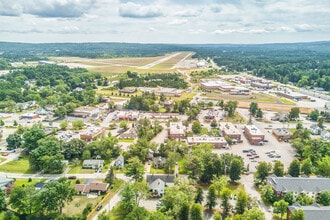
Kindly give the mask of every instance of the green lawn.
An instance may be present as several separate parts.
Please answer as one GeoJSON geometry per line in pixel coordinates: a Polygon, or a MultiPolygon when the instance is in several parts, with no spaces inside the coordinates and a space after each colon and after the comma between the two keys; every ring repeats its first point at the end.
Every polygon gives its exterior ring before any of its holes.
{"type": "Polygon", "coordinates": [[[29,157],[28,156],[24,156],[22,159],[18,160],[14,160],[0,166],[0,172],[16,173],[31,174],[36,173],[35,171],[30,169],[29,157]]]}
{"type": "Polygon", "coordinates": [[[31,182],[27,181],[30,179],[16,179],[14,183],[15,188],[17,186],[21,186],[34,185],[39,182],[43,182],[46,180],[44,179],[33,179],[33,177],[31,182]]]}
{"type": "Polygon", "coordinates": [[[119,142],[123,142],[132,143],[134,142],[134,139],[118,139],[119,142]]]}
{"type": "Polygon", "coordinates": [[[150,174],[165,174],[165,173],[164,169],[157,169],[152,166],[151,166],[150,170],[150,174]]]}
{"type": "Polygon", "coordinates": [[[79,165],[74,167],[67,173],[72,174],[90,174],[95,173],[95,170],[93,169],[83,169],[81,165],[79,165]]]}

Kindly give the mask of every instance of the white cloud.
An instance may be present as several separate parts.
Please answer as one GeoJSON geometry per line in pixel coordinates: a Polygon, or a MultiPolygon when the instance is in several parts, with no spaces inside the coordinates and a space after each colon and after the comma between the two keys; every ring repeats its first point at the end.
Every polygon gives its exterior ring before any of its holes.
{"type": "Polygon", "coordinates": [[[195,17],[200,16],[203,10],[204,9],[194,9],[190,8],[192,9],[182,9],[174,13],[175,16],[186,17],[195,17]]]}
{"type": "Polygon", "coordinates": [[[173,25],[180,25],[185,24],[189,21],[186,19],[175,19],[171,21],[166,24],[173,25]]]}
{"type": "Polygon", "coordinates": [[[162,14],[163,14],[159,6],[153,5],[144,5],[138,4],[131,2],[126,2],[128,3],[120,4],[119,10],[120,16],[124,17],[139,18],[146,18],[157,17],[162,16],[162,14]]]}

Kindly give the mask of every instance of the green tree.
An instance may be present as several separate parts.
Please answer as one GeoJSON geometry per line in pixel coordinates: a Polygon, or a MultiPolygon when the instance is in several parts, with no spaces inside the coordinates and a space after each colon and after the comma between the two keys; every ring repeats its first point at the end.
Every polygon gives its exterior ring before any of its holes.
{"type": "Polygon", "coordinates": [[[126,170],[125,175],[126,175],[133,178],[136,181],[141,181],[143,179],[144,169],[144,164],[142,163],[141,162],[138,157],[133,157],[128,160],[128,164],[124,167],[126,167],[126,170]]]}
{"type": "Polygon", "coordinates": [[[314,121],[317,121],[320,115],[320,112],[316,109],[314,110],[309,114],[309,118],[314,121]]]}
{"type": "Polygon", "coordinates": [[[126,120],[122,120],[119,125],[120,128],[126,131],[128,128],[128,121],[126,120]]]}
{"type": "Polygon", "coordinates": [[[261,109],[260,108],[257,110],[256,117],[259,118],[263,118],[263,113],[261,109]]]}
{"type": "Polygon", "coordinates": [[[194,121],[192,125],[192,130],[194,134],[200,134],[200,133],[202,129],[202,127],[199,121],[194,121]]]}
{"type": "Polygon", "coordinates": [[[254,102],[251,102],[250,104],[249,111],[251,115],[255,116],[257,112],[257,111],[259,108],[258,109],[258,104],[254,102]]]}
{"type": "Polygon", "coordinates": [[[220,197],[220,194],[223,189],[227,184],[229,180],[229,178],[227,176],[223,175],[219,177],[214,176],[216,177],[213,178],[213,185],[217,191],[218,193],[218,197],[220,197]]]}
{"type": "Polygon", "coordinates": [[[6,206],[6,204],[5,191],[4,190],[0,190],[0,211],[1,211],[5,210],[6,206]]]}
{"type": "Polygon", "coordinates": [[[326,155],[328,156],[323,157],[320,161],[317,162],[318,173],[323,176],[326,177],[330,177],[330,156],[326,155]]]}
{"type": "Polygon", "coordinates": [[[255,207],[253,207],[253,208],[244,212],[243,217],[244,220],[265,220],[265,215],[259,208],[255,207]]]}
{"type": "Polygon", "coordinates": [[[298,159],[294,159],[290,164],[288,171],[289,174],[293,177],[298,177],[300,174],[300,163],[298,159]]]}
{"type": "Polygon", "coordinates": [[[313,166],[311,161],[310,158],[308,158],[302,161],[301,172],[305,174],[306,176],[310,176],[311,173],[312,175],[312,172],[313,166]]]}
{"type": "Polygon", "coordinates": [[[291,205],[295,202],[295,198],[294,197],[293,192],[290,191],[286,193],[283,198],[286,202],[288,202],[289,205],[291,205]]]}
{"type": "Polygon", "coordinates": [[[304,211],[302,209],[298,209],[298,210],[293,211],[291,215],[291,220],[305,220],[305,218],[304,211]]]}
{"type": "Polygon", "coordinates": [[[131,212],[137,206],[135,198],[135,194],[133,186],[134,185],[130,183],[126,183],[123,189],[120,194],[121,194],[121,204],[123,208],[122,210],[127,214],[131,212]]]}
{"type": "Polygon", "coordinates": [[[248,204],[248,196],[244,190],[240,190],[237,196],[237,200],[235,209],[237,214],[243,214],[248,204]]]}
{"type": "Polygon", "coordinates": [[[180,220],[189,220],[189,214],[190,208],[189,203],[185,202],[185,204],[184,202],[180,208],[180,210],[178,218],[180,220]]]}
{"type": "Polygon", "coordinates": [[[38,141],[39,140],[45,137],[46,136],[44,131],[36,126],[34,126],[24,132],[23,136],[23,140],[24,142],[23,147],[27,148],[30,152],[31,151],[39,146],[38,145],[37,143],[38,141]]]}
{"type": "Polygon", "coordinates": [[[111,166],[106,176],[105,181],[111,185],[114,183],[115,179],[114,170],[113,166],[111,166]]]}
{"type": "Polygon", "coordinates": [[[267,162],[260,162],[256,168],[257,168],[257,169],[255,173],[255,178],[260,181],[258,182],[264,183],[264,182],[266,178],[269,174],[269,166],[267,162]]]}
{"type": "Polygon", "coordinates": [[[296,126],[296,129],[299,130],[303,129],[303,124],[300,122],[298,122],[296,126]]]}
{"type": "Polygon", "coordinates": [[[63,106],[58,106],[54,111],[55,115],[62,119],[63,118],[67,115],[67,109],[63,106]]]}
{"type": "Polygon", "coordinates": [[[223,210],[225,216],[226,215],[227,215],[231,208],[230,199],[232,191],[227,188],[225,188],[221,191],[220,198],[222,199],[221,206],[223,210]]]}
{"type": "Polygon", "coordinates": [[[213,128],[216,128],[218,125],[216,120],[212,120],[211,124],[209,125],[213,128]]]}
{"type": "Polygon", "coordinates": [[[281,161],[277,160],[276,160],[274,164],[273,170],[273,174],[279,177],[282,177],[284,174],[284,165],[281,161]]]}
{"type": "Polygon", "coordinates": [[[75,138],[63,144],[63,153],[65,158],[68,159],[81,158],[86,145],[86,142],[80,139],[76,138],[75,138]]]}
{"type": "Polygon", "coordinates": [[[211,185],[208,189],[207,200],[206,205],[209,210],[211,210],[215,207],[217,203],[216,202],[216,198],[215,187],[211,185]]]}
{"type": "Polygon", "coordinates": [[[197,189],[197,193],[195,199],[195,201],[193,202],[197,203],[202,204],[203,200],[204,200],[203,191],[202,187],[198,187],[197,189]]]}
{"type": "Polygon", "coordinates": [[[229,173],[230,180],[233,182],[235,182],[235,181],[240,179],[241,172],[243,167],[242,161],[236,158],[234,158],[231,162],[230,164],[229,173]]]}
{"type": "Polygon", "coordinates": [[[314,200],[315,199],[313,199],[308,196],[304,194],[299,194],[296,198],[296,203],[297,201],[300,205],[304,206],[308,206],[312,204],[313,204],[314,200]]]}
{"type": "Polygon", "coordinates": [[[291,108],[291,109],[289,113],[289,116],[290,120],[294,120],[298,118],[299,118],[300,110],[300,108],[298,107],[295,107],[291,108]]]}
{"type": "Polygon", "coordinates": [[[72,125],[74,130],[79,130],[83,128],[84,127],[84,123],[83,120],[74,120],[73,122],[72,120],[72,125]]]}
{"type": "Polygon", "coordinates": [[[61,130],[65,130],[68,126],[68,122],[66,121],[62,121],[60,124],[60,126],[61,130]]]}
{"type": "Polygon", "coordinates": [[[238,102],[236,101],[228,101],[225,105],[225,109],[228,113],[229,118],[230,117],[233,117],[235,113],[236,107],[237,109],[238,102]]]}
{"type": "Polygon", "coordinates": [[[58,181],[53,181],[46,183],[44,187],[45,189],[40,192],[40,197],[39,197],[42,209],[47,211],[49,212],[62,213],[62,210],[65,205],[73,200],[73,196],[76,195],[76,191],[72,187],[71,183],[67,178],[63,177],[63,178],[58,179],[58,181]]]}
{"type": "Polygon", "coordinates": [[[191,208],[190,216],[190,220],[203,220],[203,216],[202,207],[200,204],[194,203],[191,208]]]}
{"type": "Polygon", "coordinates": [[[36,190],[34,186],[33,185],[29,185],[25,187],[18,186],[13,189],[10,195],[9,202],[12,208],[17,209],[18,213],[23,214],[28,214],[30,215],[40,209],[40,203],[38,203],[38,195],[36,190]]]}
{"type": "Polygon", "coordinates": [[[326,190],[322,191],[319,193],[318,202],[320,204],[325,206],[329,206],[330,204],[330,191],[326,190]]]}
{"type": "Polygon", "coordinates": [[[277,196],[275,195],[273,190],[271,186],[269,185],[265,185],[262,189],[261,194],[262,198],[267,201],[271,203],[275,203],[273,202],[277,201],[277,196]]]}
{"type": "Polygon", "coordinates": [[[6,139],[7,144],[7,148],[12,149],[20,148],[22,145],[22,140],[23,142],[21,135],[14,133],[15,134],[10,134],[6,139]]]}
{"type": "Polygon", "coordinates": [[[280,213],[281,215],[281,219],[283,219],[283,215],[286,213],[288,205],[288,201],[287,203],[286,201],[282,199],[283,200],[278,201],[274,203],[274,210],[276,213],[280,213]]]}

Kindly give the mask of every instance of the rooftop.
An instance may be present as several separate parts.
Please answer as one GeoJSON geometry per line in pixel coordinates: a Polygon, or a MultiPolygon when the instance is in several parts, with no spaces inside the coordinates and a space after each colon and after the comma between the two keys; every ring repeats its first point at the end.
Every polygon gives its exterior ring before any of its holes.
{"type": "Polygon", "coordinates": [[[305,219],[308,220],[315,220],[313,219],[322,220],[328,220],[330,215],[330,206],[321,206],[315,203],[313,205],[309,206],[302,206],[298,203],[295,203],[290,206],[288,206],[288,209],[292,212],[300,209],[304,211],[305,219]]]}

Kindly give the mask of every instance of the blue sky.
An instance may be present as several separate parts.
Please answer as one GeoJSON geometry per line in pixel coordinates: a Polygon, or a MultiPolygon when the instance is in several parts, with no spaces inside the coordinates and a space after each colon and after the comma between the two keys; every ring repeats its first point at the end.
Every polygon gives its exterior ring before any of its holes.
{"type": "Polygon", "coordinates": [[[330,40],[330,0],[324,0],[199,0],[55,0],[0,0],[0,41],[37,42],[130,42],[153,43],[262,43],[285,42],[297,42],[330,40]]]}

